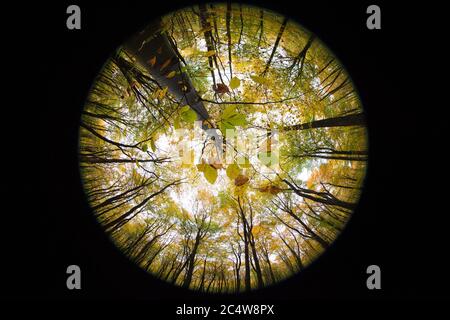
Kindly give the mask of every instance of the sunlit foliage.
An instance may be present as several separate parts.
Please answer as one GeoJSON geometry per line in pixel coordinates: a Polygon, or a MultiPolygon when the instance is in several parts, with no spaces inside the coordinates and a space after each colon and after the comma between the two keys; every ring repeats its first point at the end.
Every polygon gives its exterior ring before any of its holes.
{"type": "Polygon", "coordinates": [[[96,217],[117,246],[134,262],[155,276],[182,287],[208,292],[239,292],[273,284],[303,269],[329,246],[343,229],[357,204],[365,172],[367,157],[367,143],[362,106],[349,75],[329,50],[310,32],[294,22],[271,11],[239,4],[213,4],[187,8],[167,15],[135,37],[137,46],[127,42],[115,52],[98,75],[86,101],[80,128],[80,161],[86,194],[96,217]]]}

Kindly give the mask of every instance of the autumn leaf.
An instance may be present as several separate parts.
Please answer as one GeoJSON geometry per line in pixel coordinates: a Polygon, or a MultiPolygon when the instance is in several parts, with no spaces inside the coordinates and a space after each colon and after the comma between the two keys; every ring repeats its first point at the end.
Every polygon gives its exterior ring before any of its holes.
{"type": "Polygon", "coordinates": [[[218,174],[216,169],[210,165],[205,165],[203,173],[205,178],[210,184],[214,184],[217,178],[218,174]]]}
{"type": "Polygon", "coordinates": [[[149,63],[151,67],[155,67],[153,66],[155,65],[157,60],[156,56],[152,57],[148,62],[149,63]]]}
{"type": "Polygon", "coordinates": [[[255,237],[256,236],[261,233],[262,229],[260,225],[256,225],[258,226],[254,226],[252,229],[252,233],[255,237]]]}
{"type": "Polygon", "coordinates": [[[235,178],[234,184],[237,186],[241,186],[245,184],[249,181],[249,178],[247,176],[240,174],[235,178]]]}
{"type": "Polygon", "coordinates": [[[222,83],[218,83],[214,86],[213,84],[213,89],[216,93],[221,94],[229,93],[230,92],[228,86],[222,83]]]}
{"type": "Polygon", "coordinates": [[[255,75],[251,75],[250,78],[255,82],[259,84],[267,85],[268,84],[268,80],[263,77],[255,75]]]}
{"type": "Polygon", "coordinates": [[[156,148],[156,145],[154,139],[151,139],[150,142],[150,146],[152,151],[155,152],[156,148]]]}
{"type": "Polygon", "coordinates": [[[196,165],[198,171],[200,172],[204,172],[207,165],[206,163],[201,163],[196,165]]]}
{"type": "Polygon", "coordinates": [[[211,51],[207,51],[205,54],[206,57],[210,57],[215,55],[216,54],[215,50],[209,50],[211,51]]]}
{"type": "Polygon", "coordinates": [[[174,119],[174,124],[173,122],[174,129],[178,129],[181,128],[180,121],[178,117],[174,119]]]}
{"type": "Polygon", "coordinates": [[[233,179],[237,178],[240,173],[240,169],[238,165],[235,163],[233,163],[227,166],[226,172],[227,176],[231,179],[233,179]]]}
{"type": "Polygon", "coordinates": [[[263,193],[269,193],[275,195],[282,191],[283,189],[275,185],[267,184],[268,185],[264,185],[258,188],[255,188],[259,191],[263,193]]]}
{"type": "Polygon", "coordinates": [[[168,89],[168,87],[166,87],[162,89],[158,89],[156,92],[158,99],[160,99],[160,100],[164,98],[166,96],[168,89]]]}
{"type": "Polygon", "coordinates": [[[167,79],[171,79],[172,78],[176,75],[176,71],[173,71],[169,72],[166,76],[167,79]]]}
{"type": "Polygon", "coordinates": [[[234,77],[230,80],[230,84],[229,85],[232,90],[233,90],[239,87],[240,85],[240,79],[236,78],[238,77],[234,77]]]}

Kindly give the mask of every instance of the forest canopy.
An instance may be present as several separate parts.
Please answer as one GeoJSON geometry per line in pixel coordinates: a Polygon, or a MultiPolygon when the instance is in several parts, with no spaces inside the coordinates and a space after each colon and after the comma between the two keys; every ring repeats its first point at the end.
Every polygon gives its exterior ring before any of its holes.
{"type": "Polygon", "coordinates": [[[274,12],[246,5],[215,3],[185,8],[156,20],[117,49],[96,78],[85,103],[80,126],[80,163],[85,192],[95,216],[106,232],[126,256],[154,276],[178,286],[210,293],[236,293],[271,285],[302,270],[322,253],[341,232],[357,205],[365,173],[367,158],[367,135],[362,105],[348,73],[333,54],[316,36],[293,21],[274,12]]]}

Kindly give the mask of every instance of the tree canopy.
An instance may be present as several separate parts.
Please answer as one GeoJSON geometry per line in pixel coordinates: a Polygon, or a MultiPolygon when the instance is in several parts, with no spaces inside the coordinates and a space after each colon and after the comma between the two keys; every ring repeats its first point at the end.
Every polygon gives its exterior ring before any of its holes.
{"type": "Polygon", "coordinates": [[[119,48],[106,63],[96,79],[86,101],[80,125],[80,163],[86,194],[97,219],[114,242],[130,259],[156,277],[185,288],[213,293],[240,292],[273,284],[300,271],[323,252],[341,232],[357,204],[365,173],[367,158],[367,138],[362,105],[349,75],[334,55],[309,31],[283,16],[257,7],[229,3],[201,5],[176,11],[155,21],[119,48]]]}

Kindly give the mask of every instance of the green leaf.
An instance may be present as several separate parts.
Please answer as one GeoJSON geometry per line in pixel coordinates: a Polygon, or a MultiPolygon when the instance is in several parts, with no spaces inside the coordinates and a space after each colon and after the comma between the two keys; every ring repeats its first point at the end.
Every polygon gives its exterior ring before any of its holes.
{"type": "Polygon", "coordinates": [[[226,173],[229,178],[233,180],[234,179],[238,176],[240,172],[240,168],[239,167],[236,163],[229,164],[226,170],[226,173]]]}
{"type": "Polygon", "coordinates": [[[146,152],[148,149],[148,145],[147,144],[143,144],[142,147],[142,151],[146,152]]]}
{"type": "Polygon", "coordinates": [[[217,178],[218,174],[216,169],[210,165],[206,165],[205,168],[204,172],[203,172],[206,179],[210,184],[214,184],[217,178]]]}
{"type": "Polygon", "coordinates": [[[238,113],[236,111],[236,106],[234,105],[229,105],[229,106],[225,108],[222,114],[222,119],[227,119],[232,116],[238,113]]]}
{"type": "Polygon", "coordinates": [[[229,86],[232,90],[238,88],[240,85],[240,79],[235,77],[233,77],[230,81],[229,86]]]}
{"type": "Polygon", "coordinates": [[[173,71],[169,72],[166,76],[167,79],[171,79],[172,78],[176,75],[176,71],[173,71]]]}
{"type": "Polygon", "coordinates": [[[174,123],[173,126],[174,124],[174,129],[179,129],[181,127],[180,124],[179,118],[178,117],[174,119],[174,123]]]}
{"type": "Polygon", "coordinates": [[[197,114],[194,110],[190,109],[189,110],[182,113],[181,114],[181,119],[185,121],[185,122],[192,123],[197,120],[197,114]]]}
{"type": "Polygon", "coordinates": [[[227,117],[227,121],[231,124],[235,126],[242,126],[247,124],[246,117],[244,114],[236,114],[232,116],[231,115],[228,119],[227,117]]]}
{"type": "Polygon", "coordinates": [[[156,148],[156,145],[153,139],[151,139],[150,142],[150,146],[152,151],[155,152],[156,148]]]}
{"type": "Polygon", "coordinates": [[[321,220],[319,223],[319,227],[323,227],[328,225],[328,224],[325,220],[321,220]]]}
{"type": "Polygon", "coordinates": [[[276,155],[271,152],[259,152],[257,156],[260,161],[265,165],[269,167],[274,165],[278,163],[279,161],[278,157],[276,157],[276,155]]]}
{"type": "Polygon", "coordinates": [[[180,108],[180,113],[182,113],[190,110],[190,106],[188,105],[186,105],[180,108]]]}
{"type": "Polygon", "coordinates": [[[222,121],[219,123],[219,127],[222,133],[222,134],[226,135],[226,130],[228,129],[235,130],[235,126],[233,125],[227,121],[222,121]]]}
{"type": "Polygon", "coordinates": [[[259,84],[268,84],[268,80],[263,77],[255,75],[252,75],[250,76],[253,81],[259,84]]]}

